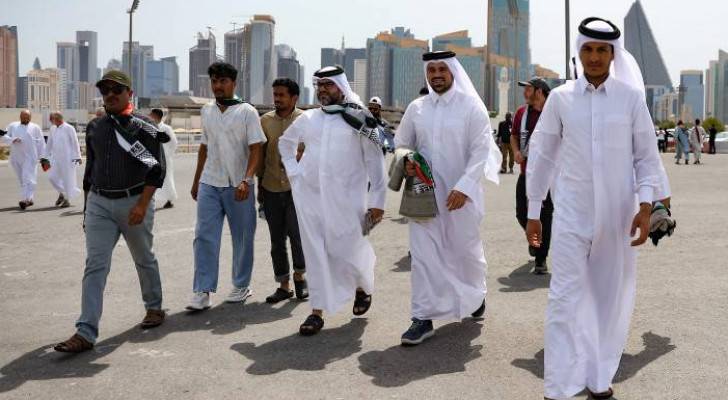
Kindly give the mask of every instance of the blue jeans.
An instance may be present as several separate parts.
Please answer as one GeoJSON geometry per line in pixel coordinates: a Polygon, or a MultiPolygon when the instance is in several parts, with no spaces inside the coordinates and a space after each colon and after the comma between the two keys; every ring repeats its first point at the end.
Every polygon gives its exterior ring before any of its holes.
{"type": "Polygon", "coordinates": [[[76,323],[77,333],[94,344],[98,335],[98,327],[103,307],[103,295],[107,278],[111,265],[112,252],[122,234],[136,266],[145,308],[159,310],[162,304],[162,291],[157,259],[152,251],[153,239],[152,231],[154,220],[154,200],[150,201],[143,221],[140,225],[128,226],[129,211],[138,201],[140,195],[119,199],[109,199],[91,192],[88,196],[84,218],[85,226],[87,256],[82,285],[82,308],[81,315],[76,323]]]}
{"type": "Polygon", "coordinates": [[[228,224],[231,232],[233,253],[232,272],[232,284],[238,288],[248,287],[251,279],[253,263],[254,237],[256,227],[255,188],[251,184],[247,200],[235,201],[235,187],[214,187],[200,182],[197,199],[197,219],[194,242],[194,273],[193,292],[215,292],[218,284],[219,257],[224,216],[227,216],[228,224]]]}

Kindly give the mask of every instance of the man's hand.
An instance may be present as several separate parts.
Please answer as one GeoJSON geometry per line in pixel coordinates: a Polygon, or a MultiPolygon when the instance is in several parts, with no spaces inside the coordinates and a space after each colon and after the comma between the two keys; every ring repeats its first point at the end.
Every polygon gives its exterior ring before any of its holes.
{"type": "Polygon", "coordinates": [[[143,202],[137,202],[130,211],[128,219],[128,225],[133,226],[140,224],[144,219],[146,212],[148,204],[143,204],[143,202]]]}
{"type": "Polygon", "coordinates": [[[449,195],[447,199],[446,205],[449,211],[454,211],[462,208],[465,204],[468,198],[468,196],[461,192],[456,190],[452,190],[449,195]]]}
{"type": "Polygon", "coordinates": [[[650,230],[650,218],[652,207],[651,203],[641,203],[639,212],[635,216],[632,223],[630,234],[633,238],[636,235],[638,227],[640,232],[639,237],[631,242],[631,246],[635,247],[644,244],[648,237],[650,230]]]}
{"type": "Polygon", "coordinates": [[[526,237],[528,242],[530,246],[537,248],[541,247],[542,237],[542,225],[540,220],[534,219],[528,219],[526,229],[526,237]]]}
{"type": "Polygon", "coordinates": [[[377,224],[382,221],[383,216],[384,214],[384,210],[376,208],[370,208],[369,210],[371,218],[373,223],[377,224]]]}
{"type": "Polygon", "coordinates": [[[198,192],[199,188],[199,182],[194,182],[193,184],[190,192],[192,197],[194,201],[197,201],[198,192]]]}
{"type": "Polygon", "coordinates": [[[520,164],[523,163],[524,159],[522,154],[519,149],[514,152],[514,158],[516,162],[520,164]]]}
{"type": "Polygon", "coordinates": [[[416,168],[414,163],[407,159],[405,159],[405,174],[410,177],[414,177],[416,174],[416,168]]]}
{"type": "Polygon", "coordinates": [[[242,183],[238,185],[235,191],[235,200],[238,201],[242,201],[247,199],[249,195],[249,187],[247,182],[242,182],[242,183]]]}
{"type": "Polygon", "coordinates": [[[17,144],[22,142],[21,138],[14,138],[12,142],[13,144],[17,144]]]}

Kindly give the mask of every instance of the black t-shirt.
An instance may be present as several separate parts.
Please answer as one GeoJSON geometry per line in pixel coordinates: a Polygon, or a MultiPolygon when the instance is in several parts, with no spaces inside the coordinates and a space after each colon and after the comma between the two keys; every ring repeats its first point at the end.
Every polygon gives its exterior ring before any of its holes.
{"type": "Polygon", "coordinates": [[[510,121],[505,120],[501,122],[500,121],[498,128],[498,136],[500,139],[502,144],[503,143],[508,143],[510,142],[510,138],[512,126],[512,122],[510,121]]]}

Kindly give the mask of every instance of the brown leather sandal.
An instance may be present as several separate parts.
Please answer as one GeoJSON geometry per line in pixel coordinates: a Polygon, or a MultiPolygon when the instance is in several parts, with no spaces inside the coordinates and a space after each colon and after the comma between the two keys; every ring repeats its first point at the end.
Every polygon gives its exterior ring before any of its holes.
{"type": "Polygon", "coordinates": [[[142,321],[140,325],[142,329],[147,329],[156,327],[162,324],[165,318],[165,313],[163,310],[159,310],[149,309],[146,315],[142,321]]]}
{"type": "Polygon", "coordinates": [[[91,350],[95,345],[78,334],[74,334],[72,337],[65,341],[57,344],[54,346],[54,350],[58,352],[71,353],[79,353],[91,350]]]}

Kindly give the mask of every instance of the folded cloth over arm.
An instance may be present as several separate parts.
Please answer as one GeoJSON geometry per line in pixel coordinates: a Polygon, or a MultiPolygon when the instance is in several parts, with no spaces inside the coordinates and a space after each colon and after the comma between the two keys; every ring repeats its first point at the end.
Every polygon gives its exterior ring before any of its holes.
{"type": "Polygon", "coordinates": [[[410,149],[404,148],[400,148],[396,150],[389,170],[390,180],[388,186],[391,190],[399,191],[404,180],[404,188],[399,213],[403,216],[415,219],[428,219],[437,216],[437,208],[433,181],[430,167],[427,161],[418,153],[410,149]],[[416,176],[412,177],[406,176],[405,167],[406,160],[413,162],[416,168],[416,176]]]}
{"type": "Polygon", "coordinates": [[[676,226],[676,221],[672,218],[670,210],[662,203],[658,201],[653,206],[653,207],[650,219],[650,231],[649,236],[656,247],[660,239],[662,239],[665,235],[670,236],[672,235],[676,226]]]}

